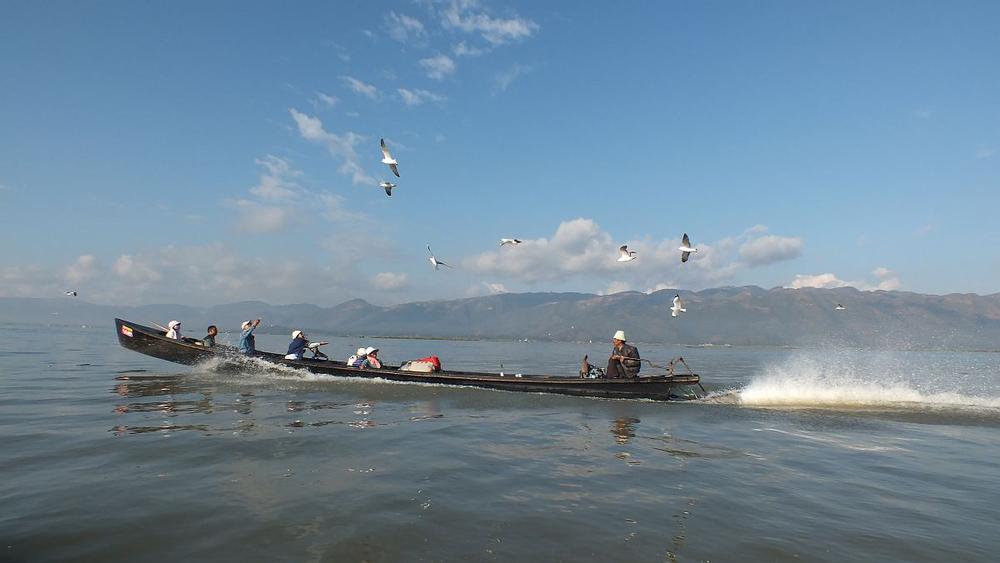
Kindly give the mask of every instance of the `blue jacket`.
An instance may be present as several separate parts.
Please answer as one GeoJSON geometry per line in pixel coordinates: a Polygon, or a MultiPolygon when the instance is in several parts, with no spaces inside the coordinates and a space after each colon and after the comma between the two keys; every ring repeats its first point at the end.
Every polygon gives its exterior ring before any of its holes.
{"type": "Polygon", "coordinates": [[[256,327],[252,327],[241,332],[239,343],[239,349],[242,354],[251,354],[255,353],[255,339],[253,332],[256,327]]]}
{"type": "Polygon", "coordinates": [[[297,358],[302,358],[305,349],[308,344],[308,340],[301,338],[296,338],[291,341],[288,347],[287,355],[295,354],[297,358]]]}

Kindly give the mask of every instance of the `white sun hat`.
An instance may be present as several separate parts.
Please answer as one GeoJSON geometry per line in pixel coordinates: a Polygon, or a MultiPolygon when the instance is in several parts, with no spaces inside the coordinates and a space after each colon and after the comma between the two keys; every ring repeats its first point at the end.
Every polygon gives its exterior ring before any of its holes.
{"type": "Polygon", "coordinates": [[[624,331],[620,330],[618,330],[613,337],[613,339],[618,340],[625,341],[628,339],[626,339],[624,331]]]}
{"type": "Polygon", "coordinates": [[[297,338],[301,336],[304,337],[304,335],[301,330],[294,330],[291,335],[293,339],[297,338]]]}
{"type": "Polygon", "coordinates": [[[364,347],[359,347],[356,352],[357,357],[358,356],[363,356],[367,354],[366,348],[364,347]]]}
{"type": "Polygon", "coordinates": [[[369,347],[365,350],[366,355],[370,354],[373,352],[377,352],[379,348],[369,347]]]}
{"type": "Polygon", "coordinates": [[[245,330],[251,327],[252,323],[251,321],[247,320],[248,321],[244,321],[241,325],[241,330],[245,330]]]}

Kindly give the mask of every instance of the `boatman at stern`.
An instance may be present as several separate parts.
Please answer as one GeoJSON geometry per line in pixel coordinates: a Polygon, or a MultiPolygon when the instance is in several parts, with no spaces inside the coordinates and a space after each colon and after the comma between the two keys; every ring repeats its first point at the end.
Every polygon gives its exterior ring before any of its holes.
{"type": "Polygon", "coordinates": [[[631,378],[638,377],[641,363],[639,354],[637,348],[627,343],[625,335],[622,330],[618,330],[613,337],[612,341],[614,346],[609,359],[606,374],[608,378],[631,378]]]}

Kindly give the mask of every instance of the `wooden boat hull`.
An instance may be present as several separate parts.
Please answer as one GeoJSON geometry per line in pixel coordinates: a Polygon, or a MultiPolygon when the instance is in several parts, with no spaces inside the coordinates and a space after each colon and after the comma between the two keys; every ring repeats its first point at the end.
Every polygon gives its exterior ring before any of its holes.
{"type": "MultiPolygon", "coordinates": [[[[684,375],[641,377],[633,379],[585,379],[577,377],[561,377],[540,375],[506,376],[491,373],[446,371],[431,373],[405,372],[389,368],[374,370],[365,370],[350,367],[342,362],[327,360],[288,360],[279,354],[259,352],[254,357],[271,363],[306,370],[313,373],[343,377],[377,378],[401,382],[428,383],[526,392],[549,393],[580,396],[629,399],[682,400],[697,397],[696,389],[700,389],[700,377],[694,374],[684,375]]],[[[247,358],[229,347],[205,348],[191,341],[180,341],[166,338],[163,331],[115,318],[118,340],[123,347],[149,356],[184,365],[194,365],[211,359],[222,359],[238,367],[247,358]]]]}

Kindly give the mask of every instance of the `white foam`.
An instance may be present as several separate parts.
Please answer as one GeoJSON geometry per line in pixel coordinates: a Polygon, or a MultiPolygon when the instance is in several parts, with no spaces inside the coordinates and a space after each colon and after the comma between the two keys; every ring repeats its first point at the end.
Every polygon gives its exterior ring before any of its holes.
{"type": "MultiPolygon", "coordinates": [[[[781,364],[768,367],[741,389],[731,393],[737,404],[753,406],[802,407],[830,407],[853,408],[878,407],[927,408],[944,407],[990,409],[1000,409],[1000,396],[987,394],[980,395],[934,389],[948,383],[937,381],[935,386],[912,375],[908,378],[894,373],[890,366],[873,366],[860,370],[850,362],[843,361],[834,355],[825,360],[803,357],[794,357],[781,364]]],[[[715,399],[724,399],[725,395],[717,395],[715,399]]]]}

